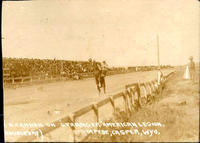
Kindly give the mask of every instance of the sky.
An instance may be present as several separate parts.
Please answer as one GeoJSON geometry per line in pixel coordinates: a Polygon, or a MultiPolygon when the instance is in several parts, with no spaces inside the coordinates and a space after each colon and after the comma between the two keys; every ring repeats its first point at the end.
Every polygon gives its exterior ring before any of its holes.
{"type": "Polygon", "coordinates": [[[40,58],[74,60],[87,60],[90,58],[100,61],[106,60],[109,65],[118,66],[157,65],[157,35],[158,35],[160,58],[160,63],[164,65],[183,65],[187,63],[190,56],[193,56],[195,61],[199,61],[200,35],[200,9],[198,0],[34,0],[32,1],[17,1],[13,2],[9,1],[4,1],[2,7],[2,47],[3,57],[40,58]]]}

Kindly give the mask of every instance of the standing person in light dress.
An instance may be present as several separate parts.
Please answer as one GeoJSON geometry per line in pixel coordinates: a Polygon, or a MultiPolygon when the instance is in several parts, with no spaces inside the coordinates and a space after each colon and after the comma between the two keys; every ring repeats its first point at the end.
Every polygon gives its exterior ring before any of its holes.
{"type": "Polygon", "coordinates": [[[192,81],[193,81],[194,84],[195,80],[195,64],[193,60],[193,59],[192,55],[189,59],[189,64],[188,64],[190,76],[192,81]]]}

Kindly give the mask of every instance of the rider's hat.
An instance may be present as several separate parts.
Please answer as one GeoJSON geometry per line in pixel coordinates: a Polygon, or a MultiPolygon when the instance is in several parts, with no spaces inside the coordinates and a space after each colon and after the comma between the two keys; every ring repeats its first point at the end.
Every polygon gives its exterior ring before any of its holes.
{"type": "Polygon", "coordinates": [[[189,56],[191,57],[188,59],[192,60],[193,58],[193,56],[189,56]]]}

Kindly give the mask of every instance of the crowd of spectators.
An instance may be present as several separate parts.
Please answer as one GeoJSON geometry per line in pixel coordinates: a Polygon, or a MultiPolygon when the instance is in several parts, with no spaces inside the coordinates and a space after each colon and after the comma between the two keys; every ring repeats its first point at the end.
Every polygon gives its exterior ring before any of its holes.
{"type": "Polygon", "coordinates": [[[3,69],[5,69],[9,70],[11,78],[12,77],[31,76],[44,74],[47,75],[64,75],[69,74],[67,75],[73,74],[88,73],[92,72],[92,70],[91,65],[89,61],[72,61],[60,60],[52,59],[54,60],[46,59],[37,59],[19,58],[3,58],[3,69]]]}
{"type": "MultiPolygon", "coordinates": [[[[85,74],[89,74],[93,72],[92,62],[92,58],[87,61],[72,61],[66,60],[46,59],[38,59],[18,58],[3,58],[3,67],[4,71],[8,73],[9,77],[16,77],[35,76],[43,75],[47,76],[62,75],[62,76],[71,77],[75,75],[85,74]]],[[[144,70],[152,70],[156,68],[155,66],[151,66],[147,67],[137,67],[139,68],[133,67],[128,67],[127,69],[123,67],[114,67],[110,68],[110,71],[118,72],[126,72],[127,70],[131,71],[144,70]]]]}

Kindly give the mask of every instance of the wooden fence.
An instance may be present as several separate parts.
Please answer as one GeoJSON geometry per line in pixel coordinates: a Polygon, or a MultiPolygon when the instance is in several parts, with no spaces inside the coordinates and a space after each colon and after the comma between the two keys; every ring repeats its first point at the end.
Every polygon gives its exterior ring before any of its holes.
{"type": "MultiPolygon", "coordinates": [[[[22,77],[24,76],[20,77],[4,77],[3,79],[3,83],[4,87],[9,87],[15,85],[24,85],[28,84],[48,82],[55,81],[62,81],[72,79],[74,79],[67,76],[55,75],[49,75],[47,76],[43,75],[39,75],[37,76],[28,76],[22,77]]],[[[89,78],[93,77],[93,73],[83,73],[79,74],[81,78],[89,78]]],[[[108,75],[120,74],[125,72],[115,71],[110,71],[109,70],[108,75]]],[[[127,71],[126,73],[130,72],[131,71],[127,71]]]]}
{"type": "Polygon", "coordinates": [[[24,141],[29,142],[34,141],[38,142],[55,141],[59,141],[78,142],[83,141],[89,136],[86,134],[75,131],[78,130],[82,127],[68,126],[70,127],[61,127],[61,123],[97,123],[99,122],[108,120],[113,118],[113,115],[117,112],[125,111],[128,115],[129,114],[133,113],[133,111],[137,110],[138,107],[142,107],[155,96],[160,94],[162,91],[164,84],[174,72],[171,72],[171,73],[165,76],[164,76],[163,80],[160,85],[157,82],[157,80],[153,80],[148,82],[142,83],[136,83],[130,84],[125,86],[125,90],[122,92],[108,97],[96,103],[91,104],[72,113],[63,118],[56,121],[52,122],[55,126],[56,127],[44,127],[36,129],[36,131],[39,131],[43,133],[37,137],[33,135],[31,136],[23,136],[19,138],[18,138],[17,142],[24,141]],[[111,113],[106,115],[105,111],[111,113]]]}

